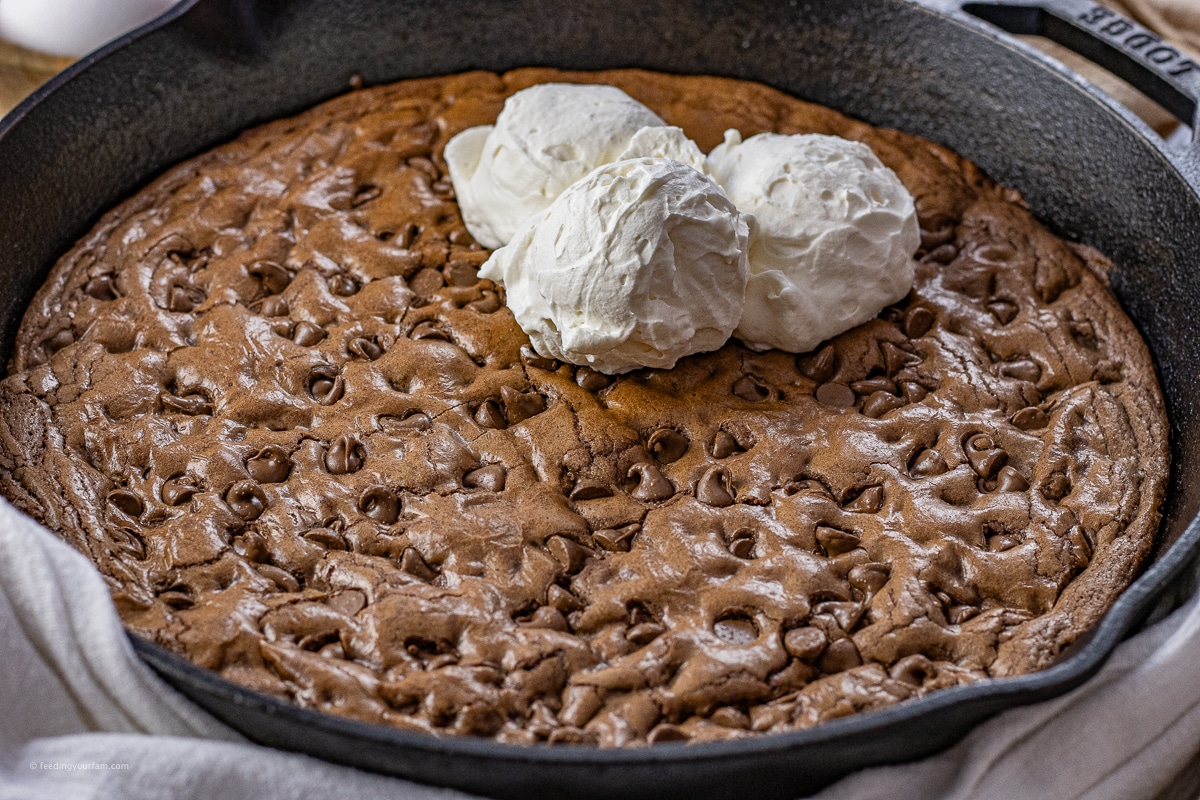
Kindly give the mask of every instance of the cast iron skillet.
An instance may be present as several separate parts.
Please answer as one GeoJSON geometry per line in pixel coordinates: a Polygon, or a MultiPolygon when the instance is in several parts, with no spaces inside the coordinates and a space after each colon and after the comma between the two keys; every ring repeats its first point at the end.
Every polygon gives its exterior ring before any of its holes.
{"type": "Polygon", "coordinates": [[[8,359],[21,314],[53,262],[102,213],[169,165],[231,137],[247,126],[289,114],[344,91],[356,73],[368,84],[470,69],[546,65],[580,69],[635,67],[759,80],[878,125],[892,126],[945,144],[1024,193],[1038,215],[1062,235],[1094,245],[1115,259],[1112,285],[1155,353],[1171,420],[1173,474],[1155,559],[1089,637],[1051,670],[963,687],[805,730],[746,741],[609,751],[579,747],[516,747],[484,741],[423,736],[306,711],[235,686],[136,637],[133,646],[169,683],[252,740],[358,767],[498,797],[784,797],[802,795],[865,766],[916,759],[950,745],[981,720],[1003,709],[1060,695],[1093,675],[1118,642],[1176,587],[1200,541],[1200,404],[1194,392],[1200,360],[1200,147],[1171,153],[1145,125],[1075,75],[1000,32],[1042,33],[1085,53],[1133,82],[1190,125],[1200,97],[1200,69],[1143,30],[1086,0],[819,0],[603,0],[444,0],[438,3],[378,0],[193,0],[82,62],[33,96],[0,124],[0,359],[8,359]]]}

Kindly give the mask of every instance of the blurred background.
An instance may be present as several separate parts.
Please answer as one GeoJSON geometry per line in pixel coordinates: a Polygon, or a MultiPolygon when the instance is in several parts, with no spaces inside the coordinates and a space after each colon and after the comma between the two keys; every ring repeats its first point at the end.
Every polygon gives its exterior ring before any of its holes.
{"type": "MultiPolygon", "coordinates": [[[[8,112],[31,92],[77,58],[166,11],[179,0],[0,0],[0,116],[8,112]]],[[[1131,17],[1189,53],[1200,64],[1200,0],[1100,0],[1103,4],[1131,17]]],[[[1170,115],[1125,83],[1051,41],[1028,37],[1032,43],[1084,74],[1137,113],[1162,136],[1168,137],[1178,125],[1170,115]]]]}

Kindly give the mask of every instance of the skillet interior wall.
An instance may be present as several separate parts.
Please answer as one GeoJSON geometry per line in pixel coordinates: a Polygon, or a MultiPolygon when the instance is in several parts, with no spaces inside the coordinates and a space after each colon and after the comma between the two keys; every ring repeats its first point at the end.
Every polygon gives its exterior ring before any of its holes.
{"type": "Polygon", "coordinates": [[[1095,245],[1121,265],[1112,277],[1114,287],[1157,356],[1172,422],[1173,472],[1164,539],[1174,540],[1200,508],[1200,405],[1191,389],[1200,369],[1194,331],[1200,328],[1200,200],[1132,124],[1116,124],[1099,102],[1002,44],[984,48],[965,27],[904,0],[665,2],[617,0],[583,6],[570,0],[452,0],[437,4],[375,0],[205,0],[179,9],[176,22],[108,54],[99,68],[84,71],[25,112],[29,119],[0,133],[0,358],[7,362],[21,314],[52,262],[103,212],[170,164],[233,136],[240,128],[297,111],[345,90],[353,73],[371,84],[412,76],[535,65],[582,69],[636,66],[672,72],[718,74],[757,80],[876,124],[897,127],[941,142],[981,165],[997,180],[1021,189],[1038,214],[1060,234],[1095,245]]]}

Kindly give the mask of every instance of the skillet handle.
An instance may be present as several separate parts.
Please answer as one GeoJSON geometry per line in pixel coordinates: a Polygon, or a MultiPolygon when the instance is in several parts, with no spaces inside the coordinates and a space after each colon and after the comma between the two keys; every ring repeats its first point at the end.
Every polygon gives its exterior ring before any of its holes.
{"type": "Polygon", "coordinates": [[[1200,144],[1197,139],[1197,114],[1200,109],[1200,65],[1144,27],[1091,0],[968,0],[956,3],[961,11],[990,23],[1010,33],[1044,36],[1078,53],[1131,84],[1193,130],[1192,151],[1200,158],[1200,144]]]}

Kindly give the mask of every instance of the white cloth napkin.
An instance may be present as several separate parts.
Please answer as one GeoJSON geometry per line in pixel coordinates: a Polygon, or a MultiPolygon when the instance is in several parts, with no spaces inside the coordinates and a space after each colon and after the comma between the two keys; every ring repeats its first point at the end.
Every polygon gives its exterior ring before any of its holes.
{"type": "MultiPolygon", "coordinates": [[[[351,797],[357,800],[463,798],[467,796],[369,774],[250,744],[175,693],[139,661],[126,640],[101,578],[83,557],[0,499],[0,800],[137,800],[157,798],[180,800],[289,800],[313,797],[351,797]]],[[[1123,644],[1101,673],[1077,691],[1053,701],[1008,712],[983,725],[949,751],[917,763],[862,771],[819,794],[820,800],[924,800],[1060,798],[1178,800],[1200,796],[1200,667],[1200,608],[1195,597],[1185,607],[1123,644]]]]}

